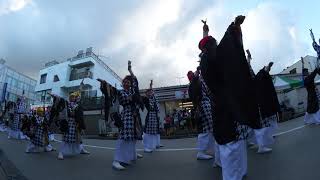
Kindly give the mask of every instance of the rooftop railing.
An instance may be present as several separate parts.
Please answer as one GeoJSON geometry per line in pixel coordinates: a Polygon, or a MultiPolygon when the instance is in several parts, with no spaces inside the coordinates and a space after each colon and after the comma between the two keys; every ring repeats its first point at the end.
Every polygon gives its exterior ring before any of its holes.
{"type": "Polygon", "coordinates": [[[97,55],[92,52],[88,52],[80,54],[79,54],[75,57],[68,59],[68,60],[72,62],[73,61],[74,61],[84,58],[88,57],[92,57],[94,59],[101,65],[109,72],[118,80],[121,82],[122,80],[122,78],[118,75],[105,63],[100,59],[98,55],[97,55]]]}

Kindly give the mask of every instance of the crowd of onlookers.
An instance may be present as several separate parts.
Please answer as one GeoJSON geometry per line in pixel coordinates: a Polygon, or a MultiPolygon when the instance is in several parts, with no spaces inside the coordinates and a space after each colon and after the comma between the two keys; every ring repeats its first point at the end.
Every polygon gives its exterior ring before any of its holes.
{"type": "Polygon", "coordinates": [[[169,136],[176,135],[176,134],[179,130],[181,131],[185,131],[186,133],[191,132],[193,132],[197,130],[197,124],[195,120],[192,115],[192,110],[185,110],[187,109],[182,110],[178,110],[174,109],[172,113],[165,116],[163,123],[163,128],[164,132],[162,133],[166,136],[169,136]]]}

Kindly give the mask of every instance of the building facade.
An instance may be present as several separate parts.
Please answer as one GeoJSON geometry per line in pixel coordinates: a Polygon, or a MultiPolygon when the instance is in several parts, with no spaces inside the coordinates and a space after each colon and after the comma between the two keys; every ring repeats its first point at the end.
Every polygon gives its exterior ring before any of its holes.
{"type": "MultiPolygon", "coordinates": [[[[281,72],[278,74],[297,74],[302,73],[302,62],[303,61],[299,60],[293,64],[285,69],[281,72]]],[[[304,64],[304,68],[307,68],[309,71],[310,72],[314,70],[316,68],[317,64],[317,57],[312,56],[308,55],[303,58],[304,64]]]]}
{"type": "Polygon", "coordinates": [[[14,102],[19,98],[24,97],[26,101],[27,104],[30,105],[34,103],[36,99],[35,92],[36,80],[33,79],[11,68],[5,64],[5,60],[1,59],[0,62],[0,101],[4,103],[4,100],[8,101],[12,101],[14,102]]]}
{"type": "Polygon", "coordinates": [[[47,106],[51,104],[51,98],[48,94],[48,92],[66,98],[73,92],[79,90],[81,82],[83,81],[82,97],[98,97],[102,96],[102,92],[100,90],[100,82],[97,81],[98,78],[106,80],[109,84],[117,88],[121,88],[121,78],[106,64],[95,54],[92,52],[92,48],[87,48],[86,52],[82,51],[82,50],[78,52],[77,56],[70,58],[63,62],[52,61],[48,63],[46,63],[44,68],[40,70],[36,87],[37,99],[37,105],[43,106],[47,106]]]}
{"type": "MultiPolygon", "coordinates": [[[[153,89],[156,97],[159,103],[159,107],[160,113],[159,112],[160,122],[163,126],[164,119],[166,115],[168,115],[172,116],[175,111],[184,110],[189,110],[192,106],[192,102],[190,102],[188,93],[188,89],[189,85],[178,85],[176,86],[172,86],[155,88],[153,89]]],[[[141,112],[141,116],[143,120],[143,124],[144,124],[144,120],[147,114],[147,110],[145,110],[141,112]]],[[[141,94],[144,95],[146,90],[141,90],[141,94]]]]}

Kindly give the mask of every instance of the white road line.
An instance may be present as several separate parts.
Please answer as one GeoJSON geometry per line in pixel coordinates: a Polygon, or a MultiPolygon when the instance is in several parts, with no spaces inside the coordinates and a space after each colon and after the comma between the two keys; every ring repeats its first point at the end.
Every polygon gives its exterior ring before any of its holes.
{"type": "Polygon", "coordinates": [[[307,126],[308,125],[302,125],[304,126],[300,126],[286,131],[274,134],[274,136],[278,136],[292,132],[303,128],[307,126]]]}
{"type": "MultiPolygon", "coordinates": [[[[196,148],[178,148],[174,149],[158,149],[155,151],[163,152],[178,151],[193,151],[198,149],[196,148]]],[[[116,149],[111,147],[97,146],[93,145],[83,144],[83,146],[88,147],[100,149],[114,150],[116,149]]],[[[62,141],[55,139],[53,140],[56,142],[57,142],[61,143],[62,141]]],[[[135,149],[138,151],[144,151],[144,149],[135,149]]]]}
{"type": "MultiPolygon", "coordinates": [[[[157,149],[156,151],[160,152],[164,152],[181,151],[195,151],[199,149],[197,148],[173,148],[171,149],[157,149]]],[[[308,125],[302,125],[304,126],[300,126],[286,131],[274,134],[274,136],[278,136],[286,134],[303,128],[307,126],[308,125]]],[[[82,144],[86,147],[101,149],[111,150],[115,150],[116,149],[112,147],[96,146],[94,145],[82,144]]],[[[53,140],[60,143],[62,142],[62,141],[55,139],[53,140]]],[[[144,149],[137,149],[137,151],[144,151],[144,149]]]]}

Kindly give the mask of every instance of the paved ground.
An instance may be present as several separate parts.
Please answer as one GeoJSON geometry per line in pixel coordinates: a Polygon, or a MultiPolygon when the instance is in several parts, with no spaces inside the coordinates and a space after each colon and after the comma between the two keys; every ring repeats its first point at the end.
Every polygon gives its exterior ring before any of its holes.
{"type": "MultiPolygon", "coordinates": [[[[77,157],[67,158],[62,161],[57,160],[57,152],[44,153],[40,154],[25,154],[24,151],[26,145],[25,141],[8,140],[5,134],[0,135],[0,147],[6,155],[21,172],[24,175],[30,180],[98,180],[102,179],[117,180],[128,180],[132,179],[147,180],[175,180],[179,179],[184,180],[221,180],[221,170],[218,168],[212,168],[212,162],[208,161],[197,161],[195,158],[196,152],[194,149],[196,145],[196,139],[162,140],[162,142],[166,147],[160,151],[149,154],[144,154],[144,159],[138,160],[135,165],[131,166],[125,171],[116,171],[111,168],[111,163],[113,159],[113,148],[116,141],[110,140],[100,140],[88,139],[83,142],[91,146],[86,148],[91,152],[91,155],[82,155],[77,157]]],[[[248,168],[249,170],[247,180],[320,180],[320,172],[318,168],[320,165],[320,126],[303,126],[302,117],[280,125],[280,134],[277,138],[277,141],[273,148],[273,153],[261,155],[257,154],[252,150],[248,150],[248,168]]],[[[54,143],[54,147],[59,147],[59,143],[54,143]]],[[[142,148],[140,144],[138,148],[142,148]]]]}

